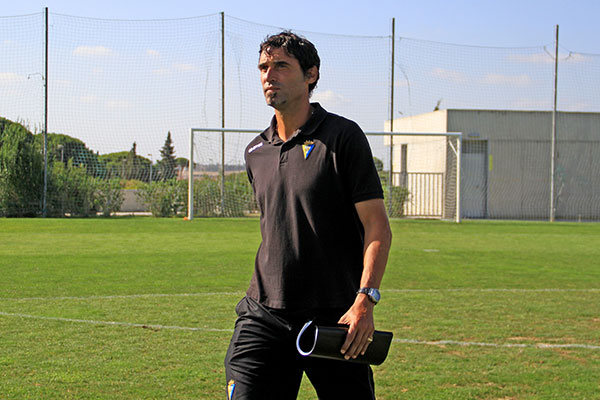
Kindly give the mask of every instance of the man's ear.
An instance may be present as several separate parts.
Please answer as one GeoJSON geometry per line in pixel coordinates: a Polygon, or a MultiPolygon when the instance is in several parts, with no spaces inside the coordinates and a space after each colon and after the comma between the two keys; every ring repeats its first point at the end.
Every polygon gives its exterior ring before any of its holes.
{"type": "Polygon", "coordinates": [[[317,67],[313,66],[307,70],[305,74],[305,78],[309,84],[311,84],[317,81],[319,75],[319,71],[317,67]]]}

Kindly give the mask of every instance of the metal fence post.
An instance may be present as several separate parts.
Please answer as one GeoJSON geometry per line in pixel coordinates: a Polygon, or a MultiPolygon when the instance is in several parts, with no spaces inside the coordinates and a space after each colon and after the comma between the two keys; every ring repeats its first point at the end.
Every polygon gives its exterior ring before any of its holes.
{"type": "Polygon", "coordinates": [[[556,126],[557,106],[557,91],[558,69],[558,54],[559,32],[559,26],[556,24],[555,33],[555,52],[554,75],[553,107],[552,118],[551,154],[551,168],[550,175],[551,173],[550,194],[550,222],[554,222],[556,209],[555,186],[556,153],[556,148],[557,130],[556,126]]]}

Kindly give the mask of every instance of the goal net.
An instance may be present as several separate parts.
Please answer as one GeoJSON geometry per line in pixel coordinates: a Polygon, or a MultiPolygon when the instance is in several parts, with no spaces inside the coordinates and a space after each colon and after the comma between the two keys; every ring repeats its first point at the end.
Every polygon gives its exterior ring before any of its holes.
{"type": "MultiPolygon", "coordinates": [[[[460,173],[461,133],[451,133],[366,132],[383,188],[388,215],[393,218],[433,218],[460,221],[460,173]]],[[[190,162],[186,171],[188,179],[188,219],[206,216],[222,216],[229,217],[259,215],[250,183],[247,178],[243,154],[246,146],[262,130],[210,128],[191,128],[190,133],[190,162]]]]}

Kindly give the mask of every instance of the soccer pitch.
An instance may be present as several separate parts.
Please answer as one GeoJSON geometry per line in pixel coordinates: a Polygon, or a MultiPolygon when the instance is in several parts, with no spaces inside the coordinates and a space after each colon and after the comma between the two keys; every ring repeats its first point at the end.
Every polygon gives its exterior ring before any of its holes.
{"type": "MultiPolygon", "coordinates": [[[[0,219],[0,399],[226,399],[223,360],[235,318],[234,308],[247,286],[260,237],[258,219],[195,219],[114,218],[110,219],[0,219]]],[[[600,399],[600,224],[481,221],[450,222],[397,220],[391,222],[394,235],[390,258],[382,286],[382,302],[376,308],[376,328],[394,331],[394,339],[387,362],[375,368],[377,399],[600,399]]],[[[304,381],[299,399],[316,399],[313,389],[304,381]]]]}

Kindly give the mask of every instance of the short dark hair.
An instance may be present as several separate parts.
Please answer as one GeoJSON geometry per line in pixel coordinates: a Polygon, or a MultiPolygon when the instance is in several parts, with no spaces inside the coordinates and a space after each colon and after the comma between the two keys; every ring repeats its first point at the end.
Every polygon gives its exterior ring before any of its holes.
{"type": "Polygon", "coordinates": [[[283,31],[278,34],[268,36],[260,45],[259,55],[266,51],[268,53],[270,48],[283,48],[289,56],[296,58],[299,62],[302,71],[306,74],[308,70],[314,66],[317,66],[317,79],[309,85],[309,96],[316,86],[319,78],[320,60],[318,53],[314,45],[307,39],[290,31],[283,31]]]}

